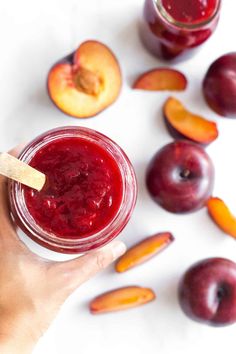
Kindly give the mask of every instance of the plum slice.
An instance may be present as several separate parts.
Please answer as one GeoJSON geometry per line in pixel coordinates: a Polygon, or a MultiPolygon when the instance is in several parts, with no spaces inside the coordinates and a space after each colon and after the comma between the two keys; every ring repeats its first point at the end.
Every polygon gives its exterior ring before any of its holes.
{"type": "Polygon", "coordinates": [[[231,212],[224,202],[220,199],[215,197],[211,197],[208,201],[207,205],[209,214],[213,220],[218,226],[222,231],[236,239],[236,218],[231,212]]]}
{"type": "Polygon", "coordinates": [[[92,314],[100,314],[117,311],[125,310],[146,304],[154,300],[155,300],[156,296],[152,289],[136,286],[130,286],[126,287],[115,289],[102,294],[98,296],[90,302],[89,308],[92,314]]]}
{"type": "Polygon", "coordinates": [[[171,233],[167,232],[162,232],[149,237],[144,239],[140,242],[129,249],[127,251],[124,255],[120,257],[115,266],[116,272],[120,273],[124,272],[141,264],[149,260],[161,252],[169,246],[174,240],[174,238],[171,233]]]}
{"type": "Polygon", "coordinates": [[[187,85],[187,80],[184,74],[176,70],[168,68],[158,68],[151,70],[144,73],[136,80],[133,86],[134,89],[139,89],[151,91],[162,91],[166,90],[173,91],[181,91],[186,89],[187,85]]]}
{"type": "Polygon", "coordinates": [[[214,141],[218,136],[218,131],[216,123],[208,120],[198,115],[194,114],[187,110],[181,102],[175,98],[169,97],[164,105],[163,112],[166,123],[169,131],[174,137],[185,138],[201,144],[206,145],[214,141]]]}

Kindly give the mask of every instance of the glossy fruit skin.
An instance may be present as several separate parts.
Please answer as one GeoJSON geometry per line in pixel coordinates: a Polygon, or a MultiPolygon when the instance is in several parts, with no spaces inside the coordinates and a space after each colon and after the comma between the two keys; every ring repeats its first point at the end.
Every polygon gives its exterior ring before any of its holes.
{"type": "Polygon", "coordinates": [[[220,115],[231,118],[236,118],[236,53],[230,53],[221,57],[214,62],[210,67],[205,76],[203,83],[203,90],[204,96],[210,108],[220,115]]]}
{"type": "Polygon", "coordinates": [[[179,140],[165,146],[159,151],[156,154],[151,161],[148,168],[146,178],[146,182],[148,190],[153,199],[166,210],[175,213],[184,213],[196,211],[204,206],[207,200],[211,195],[214,182],[214,167],[211,160],[202,147],[186,140],[179,140]]]}
{"type": "Polygon", "coordinates": [[[184,275],[180,282],[178,294],[180,306],[187,316],[196,321],[212,326],[225,326],[236,322],[236,264],[228,259],[218,258],[209,258],[193,265],[184,275]]]}

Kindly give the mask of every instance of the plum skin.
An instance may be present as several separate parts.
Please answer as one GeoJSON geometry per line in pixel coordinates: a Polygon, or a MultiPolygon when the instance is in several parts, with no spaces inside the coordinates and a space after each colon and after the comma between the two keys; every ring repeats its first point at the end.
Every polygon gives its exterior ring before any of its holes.
{"type": "Polygon", "coordinates": [[[214,181],[214,167],[211,160],[202,147],[195,143],[185,140],[179,140],[165,146],[155,154],[148,167],[146,177],[146,184],[149,192],[154,201],[170,212],[177,213],[186,213],[196,211],[203,207],[210,196],[212,192],[214,181]]]}
{"type": "Polygon", "coordinates": [[[212,110],[218,114],[225,117],[232,118],[236,118],[236,53],[229,53],[219,58],[214,62],[212,63],[205,76],[203,83],[203,93],[206,101],[212,110]]]}
{"type": "Polygon", "coordinates": [[[183,276],[179,284],[178,293],[179,304],[185,314],[193,320],[215,327],[230,325],[236,322],[236,264],[228,259],[220,258],[210,258],[198,262],[188,269],[183,276]]]}

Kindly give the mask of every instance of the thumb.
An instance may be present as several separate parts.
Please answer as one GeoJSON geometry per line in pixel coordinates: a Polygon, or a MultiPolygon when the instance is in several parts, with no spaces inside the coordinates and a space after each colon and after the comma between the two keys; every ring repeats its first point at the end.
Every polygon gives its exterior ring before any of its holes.
{"type": "Polygon", "coordinates": [[[85,255],[72,260],[60,263],[55,264],[52,266],[57,268],[57,272],[64,275],[64,281],[66,279],[66,283],[68,287],[69,292],[72,292],[74,290],[97,273],[105,268],[118,258],[125,253],[126,247],[124,243],[120,241],[116,240],[100,249],[92,252],[85,255]]]}
{"type": "MultiPolygon", "coordinates": [[[[8,197],[8,182],[7,178],[1,175],[0,176],[0,223],[2,231],[4,229],[4,234],[6,234],[7,238],[9,235],[5,231],[11,229],[12,229],[12,221],[10,217],[10,213],[8,197]]],[[[9,155],[10,154],[14,156],[17,157],[24,146],[24,144],[21,144],[9,151],[9,155]]]]}

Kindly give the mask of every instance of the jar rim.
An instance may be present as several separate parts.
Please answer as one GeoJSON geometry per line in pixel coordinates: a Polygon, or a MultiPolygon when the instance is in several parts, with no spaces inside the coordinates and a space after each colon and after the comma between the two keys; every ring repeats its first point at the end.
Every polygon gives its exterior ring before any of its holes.
{"type": "Polygon", "coordinates": [[[67,137],[78,137],[89,140],[107,149],[111,156],[115,159],[121,173],[123,186],[122,190],[122,199],[119,208],[111,221],[101,230],[91,235],[77,239],[68,237],[64,238],[58,236],[45,230],[38,225],[29,212],[25,202],[23,189],[20,183],[14,181],[10,181],[9,186],[10,200],[13,213],[13,217],[16,216],[27,231],[32,235],[34,240],[48,245],[48,248],[61,251],[60,249],[70,251],[82,249],[90,248],[91,244],[95,245],[100,243],[104,244],[117,236],[125,226],[128,221],[136,203],[137,193],[137,185],[135,173],[131,163],[124,151],[112,140],[103,134],[92,129],[76,126],[66,126],[53,129],[46,132],[40,135],[30,142],[19,155],[19,159],[28,163],[38,150],[52,141],[67,137]]]}
{"type": "Polygon", "coordinates": [[[220,10],[221,6],[221,0],[217,0],[217,4],[213,13],[208,19],[192,24],[184,23],[186,22],[177,21],[167,12],[162,3],[162,0],[152,0],[153,4],[163,19],[173,26],[181,29],[190,30],[196,30],[206,26],[212,22],[217,16],[220,10]]]}

